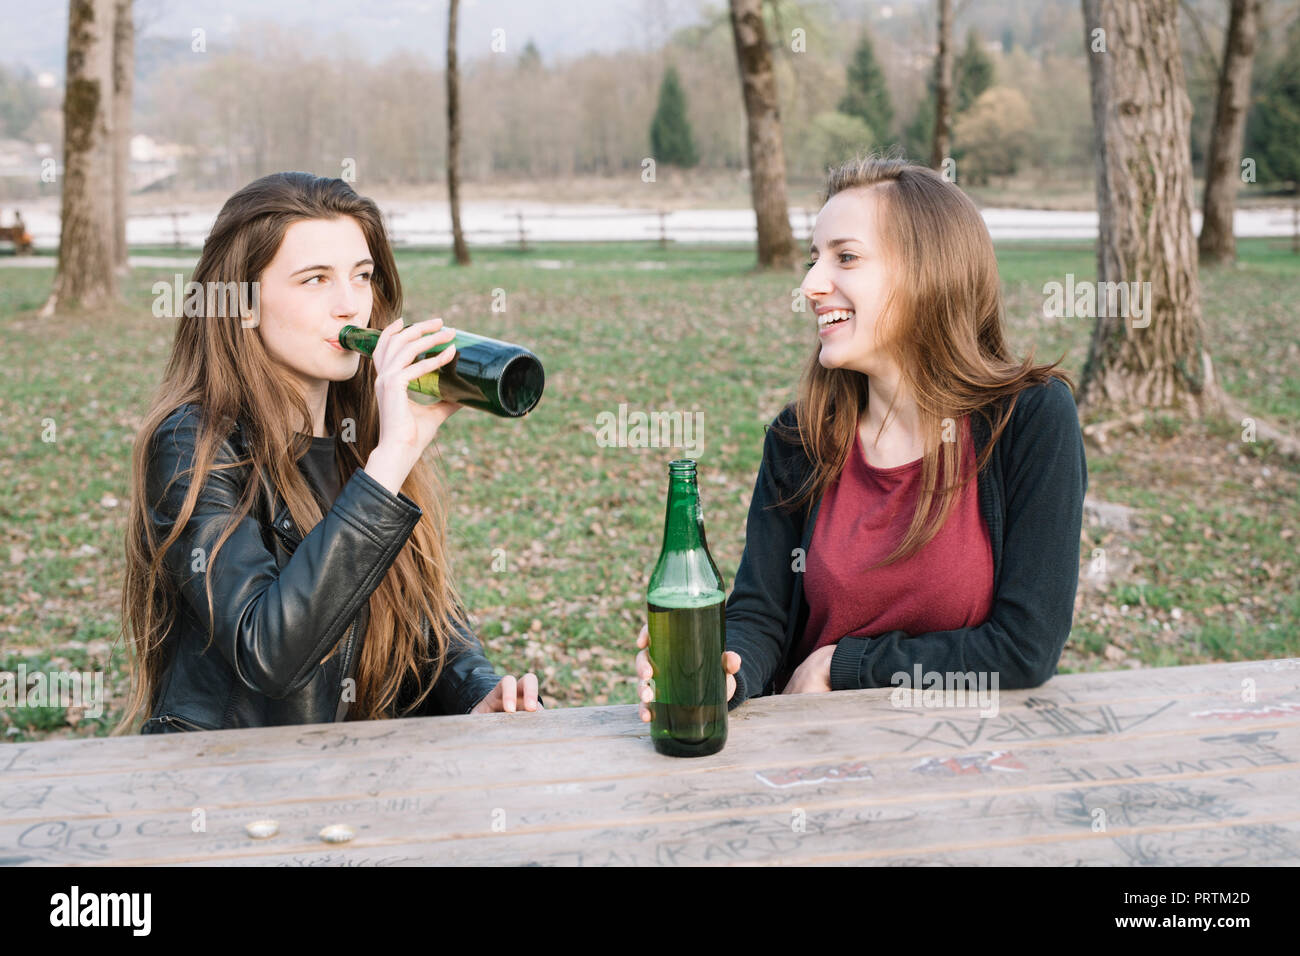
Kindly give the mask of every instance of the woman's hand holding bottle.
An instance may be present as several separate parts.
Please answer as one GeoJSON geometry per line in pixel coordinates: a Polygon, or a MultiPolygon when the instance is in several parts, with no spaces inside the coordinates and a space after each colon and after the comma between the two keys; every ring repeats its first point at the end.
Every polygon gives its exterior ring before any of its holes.
{"type": "Polygon", "coordinates": [[[445,366],[456,357],[455,345],[450,346],[437,355],[415,362],[418,355],[432,347],[452,341],[456,330],[444,327],[440,317],[406,326],[400,317],[382,331],[372,357],[376,369],[375,388],[380,420],[379,442],[363,467],[368,474],[395,494],[444,421],[462,406],[456,402],[443,401],[427,406],[411,401],[408,396],[408,384],[423,375],[445,366]]]}
{"type": "MultiPolygon", "coordinates": [[[[644,624],[636,640],[636,646],[640,649],[634,661],[637,675],[641,682],[639,686],[639,711],[641,722],[650,722],[653,716],[648,706],[654,701],[654,691],[647,683],[653,676],[653,669],[647,654],[649,639],[648,627],[644,624]]],[[[723,651],[722,663],[726,676],[726,698],[729,702],[735,693],[736,685],[734,676],[740,668],[741,662],[740,655],[733,651],[723,651]]]]}

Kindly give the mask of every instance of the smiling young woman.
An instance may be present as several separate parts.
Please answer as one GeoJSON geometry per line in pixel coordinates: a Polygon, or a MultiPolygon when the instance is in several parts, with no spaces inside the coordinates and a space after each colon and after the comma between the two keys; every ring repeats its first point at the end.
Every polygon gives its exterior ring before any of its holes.
{"type": "MultiPolygon", "coordinates": [[[[969,197],[930,168],[871,155],[830,171],[825,204],[817,217],[802,291],[816,315],[818,341],[793,402],[769,425],[747,523],[746,543],[726,613],[730,707],[751,696],[889,686],[918,671],[966,675],[1007,689],[1040,685],[1053,674],[1072,624],[1087,468],[1071,382],[1056,366],[1015,360],[1005,340],[1000,278],[989,231],[969,197]]],[[[651,677],[644,650],[636,656],[639,677],[651,677]]],[[[654,692],[642,688],[642,719],[654,692]]]]}
{"type": "Polygon", "coordinates": [[[246,186],[224,203],[192,278],[204,288],[258,283],[253,317],[207,314],[211,301],[179,321],[168,366],[135,440],[122,612],[132,671],[131,697],[115,733],[127,732],[143,717],[142,733],[538,708],[536,676],[499,678],[471,632],[451,574],[444,538],[446,518],[439,478],[421,455],[458,404],[419,405],[407,398],[407,382],[452,360],[454,349],[415,363],[418,353],[452,338],[439,319],[404,326],[401,285],[379,210],[344,182],[296,172],[269,175],[246,186]],[[383,329],[370,364],[338,346],[337,333],[345,325],[383,329]]]}

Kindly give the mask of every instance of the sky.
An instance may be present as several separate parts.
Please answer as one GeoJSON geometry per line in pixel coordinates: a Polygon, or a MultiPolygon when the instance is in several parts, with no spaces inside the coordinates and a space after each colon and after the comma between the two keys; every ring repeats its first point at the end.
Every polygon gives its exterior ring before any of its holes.
{"type": "MultiPolygon", "coordinates": [[[[448,0],[197,0],[135,0],[137,28],[141,37],[177,36],[188,44],[193,29],[203,28],[209,50],[218,49],[264,18],[350,45],[375,62],[398,50],[424,51],[437,66],[444,61],[448,0]]],[[[489,55],[496,29],[508,52],[518,52],[531,37],[548,63],[588,52],[657,47],[668,38],[663,23],[677,30],[725,8],[725,0],[461,0],[459,50],[462,61],[489,55]]],[[[68,0],[0,0],[0,64],[29,67],[34,73],[51,72],[61,80],[64,69],[68,0]]]]}

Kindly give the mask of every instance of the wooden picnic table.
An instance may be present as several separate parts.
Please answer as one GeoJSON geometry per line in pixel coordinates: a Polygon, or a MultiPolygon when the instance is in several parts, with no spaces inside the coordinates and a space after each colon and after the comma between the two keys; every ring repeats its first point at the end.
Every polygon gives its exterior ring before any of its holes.
{"type": "Polygon", "coordinates": [[[1300,864],[1300,659],[1060,675],[1037,689],[1001,692],[995,717],[972,708],[895,707],[890,688],[756,699],[731,712],[727,747],[711,757],[684,759],[658,755],[632,705],[545,710],[534,714],[445,717],[0,745],[0,863],[19,864],[392,865],[396,864],[567,865],[799,864],[1268,865],[1300,864]],[[355,828],[355,839],[341,845],[321,842],[319,830],[335,822],[355,828]],[[258,841],[244,826],[263,817],[279,822],[278,836],[258,841]]]}

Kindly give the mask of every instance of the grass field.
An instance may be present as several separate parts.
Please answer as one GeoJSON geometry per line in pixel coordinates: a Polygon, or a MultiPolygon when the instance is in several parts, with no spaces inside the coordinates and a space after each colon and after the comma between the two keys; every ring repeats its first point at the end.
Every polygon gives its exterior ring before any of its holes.
{"type": "MultiPolygon", "coordinates": [[[[702,412],[701,485],[710,546],[727,582],[734,578],[765,425],[789,399],[816,340],[812,319],[789,308],[795,276],[753,275],[751,249],[614,244],[539,247],[530,253],[478,249],[472,269],[451,268],[443,251],[398,251],[409,321],[437,314],[457,326],[530,345],[547,365],[547,392],[536,413],[512,423],[464,410],[440,433],[439,448],[450,491],[455,568],[489,653],[501,669],[537,671],[548,699],[564,706],[633,702],[632,641],[643,617],[645,584],[660,543],[669,448],[605,448],[596,443],[598,414],[628,410],[702,412]],[[494,290],[504,290],[505,312],[492,312],[494,290]]],[[[151,286],[189,268],[135,268],[124,288],[122,307],[52,322],[34,318],[53,279],[51,269],[0,268],[0,326],[8,352],[0,372],[0,668],[105,670],[112,704],[97,720],[55,708],[0,708],[0,736],[8,740],[107,734],[126,685],[118,615],[130,442],[170,348],[174,320],[153,318],[151,286]],[[42,438],[51,418],[57,440],[42,438]]],[[[1061,665],[1064,671],[1300,655],[1300,564],[1296,556],[1300,470],[1261,442],[1243,442],[1240,424],[1191,422],[1152,413],[1143,429],[1115,436],[1106,454],[1089,446],[1090,496],[1138,509],[1132,532],[1085,531],[1075,626],[1061,665]],[[1108,576],[1091,574],[1093,548],[1106,549],[1108,576]]],[[[1245,241],[1238,268],[1202,273],[1207,332],[1219,377],[1252,412],[1300,432],[1300,335],[1294,315],[1300,259],[1264,241],[1245,241]]],[[[1078,380],[1086,354],[1090,321],[1042,317],[1044,281],[1096,277],[1091,244],[1025,243],[999,246],[1012,344],[1045,360],[1058,358],[1078,380]]]]}

